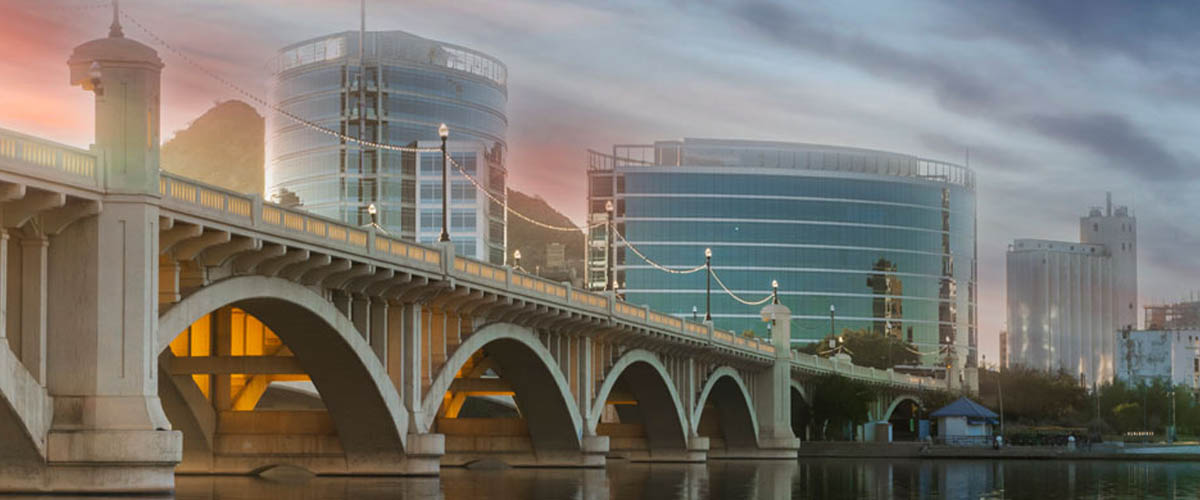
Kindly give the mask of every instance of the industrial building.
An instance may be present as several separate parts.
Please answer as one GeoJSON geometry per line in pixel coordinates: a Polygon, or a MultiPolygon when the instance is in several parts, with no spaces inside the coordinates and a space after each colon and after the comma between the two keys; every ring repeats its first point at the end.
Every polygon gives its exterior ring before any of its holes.
{"type": "Polygon", "coordinates": [[[1080,242],[1033,239],[1018,239],[1011,244],[1007,253],[1007,363],[1047,371],[1064,370],[1079,378],[1081,384],[1092,386],[1112,380],[1114,372],[1114,345],[1118,331],[1136,328],[1137,284],[1136,221],[1126,206],[1113,207],[1110,193],[1104,207],[1093,207],[1086,217],[1080,217],[1080,242]]]}

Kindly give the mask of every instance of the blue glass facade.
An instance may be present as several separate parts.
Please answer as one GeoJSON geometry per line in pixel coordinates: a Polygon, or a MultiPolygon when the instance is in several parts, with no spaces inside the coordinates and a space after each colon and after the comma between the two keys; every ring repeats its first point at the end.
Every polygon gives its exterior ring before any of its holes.
{"type": "MultiPolygon", "coordinates": [[[[680,270],[703,264],[705,248],[712,248],[714,270],[726,285],[744,298],[759,299],[769,293],[772,280],[779,281],[781,301],[793,311],[793,343],[807,343],[844,328],[865,329],[910,339],[932,364],[950,345],[974,367],[976,339],[976,263],[974,175],[966,168],[892,153],[817,145],[688,139],[640,147],[617,147],[611,155],[594,153],[589,178],[591,222],[603,222],[605,202],[613,201],[617,231],[652,261],[680,270]],[[830,305],[836,309],[831,325],[830,305]]],[[[618,241],[615,246],[614,275],[627,301],[683,317],[691,317],[694,306],[702,319],[705,311],[705,272],[682,275],[655,270],[618,241]]],[[[712,313],[716,327],[767,335],[757,307],[746,306],[727,296],[713,283],[712,313]]],[[[591,230],[588,282],[597,289],[612,278],[606,270],[607,238],[602,225],[591,230]]]]}
{"type": "MultiPolygon", "coordinates": [[[[282,49],[274,61],[270,100],[286,111],[330,129],[367,140],[401,146],[439,147],[437,128],[443,122],[450,128],[450,155],[498,199],[505,200],[507,70],[501,62],[475,51],[397,31],[365,33],[363,58],[358,57],[359,32],[345,32],[305,41],[282,49]]],[[[430,240],[429,234],[437,235],[441,229],[441,162],[437,154],[416,154],[366,148],[305,127],[285,117],[270,115],[268,122],[267,187],[272,196],[287,190],[297,194],[305,210],[359,224],[370,223],[367,206],[376,204],[379,224],[389,232],[411,240],[430,240]]],[[[468,180],[451,168],[451,236],[462,255],[503,263],[505,256],[505,211],[476,190],[468,180]]]]}

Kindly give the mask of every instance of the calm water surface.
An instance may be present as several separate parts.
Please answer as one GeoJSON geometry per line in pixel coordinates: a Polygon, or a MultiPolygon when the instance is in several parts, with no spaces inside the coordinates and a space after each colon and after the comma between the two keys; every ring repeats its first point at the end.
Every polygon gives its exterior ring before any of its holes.
{"type": "MultiPolygon", "coordinates": [[[[444,469],[440,478],[318,478],[292,477],[274,480],[232,476],[208,477],[178,476],[176,500],[231,500],[277,498],[317,500],[382,499],[508,500],[517,499],[553,500],[662,499],[727,499],[731,500],[774,499],[902,498],[911,499],[1008,498],[1200,498],[1200,463],[1180,462],[930,460],[806,459],[795,462],[715,461],[704,465],[610,463],[606,470],[548,469],[515,469],[488,471],[444,469]]],[[[61,500],[68,497],[44,497],[61,500]]]]}

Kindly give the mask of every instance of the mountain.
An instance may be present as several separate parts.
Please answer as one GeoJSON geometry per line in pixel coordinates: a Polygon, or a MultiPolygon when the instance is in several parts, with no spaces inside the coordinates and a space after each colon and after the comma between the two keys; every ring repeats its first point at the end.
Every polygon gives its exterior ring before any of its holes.
{"type": "Polygon", "coordinates": [[[264,157],[265,129],[264,118],[250,105],[238,100],[228,100],[217,104],[192,122],[186,129],[179,131],[161,147],[161,165],[163,170],[203,182],[239,192],[262,194],[264,190],[264,157]]]}
{"type": "MultiPolygon", "coordinates": [[[[535,271],[538,266],[545,266],[546,248],[549,243],[556,242],[564,244],[567,266],[575,270],[579,277],[583,278],[584,236],[581,230],[561,231],[540,227],[510,213],[508,220],[508,250],[510,260],[514,251],[520,250],[522,254],[521,266],[526,270],[535,271]]],[[[522,213],[537,221],[556,226],[575,226],[570,219],[550,206],[545,200],[538,196],[531,196],[510,188],[508,202],[511,210],[522,213]]]]}

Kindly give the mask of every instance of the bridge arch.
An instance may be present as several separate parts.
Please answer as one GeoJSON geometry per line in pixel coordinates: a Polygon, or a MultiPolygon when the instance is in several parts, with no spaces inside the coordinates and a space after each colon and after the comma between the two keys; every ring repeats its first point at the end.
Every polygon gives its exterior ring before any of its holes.
{"type": "Polygon", "coordinates": [[[589,417],[587,430],[592,433],[596,431],[609,396],[621,377],[628,374],[632,382],[628,385],[638,402],[647,441],[651,450],[683,450],[687,448],[687,430],[686,410],[680,399],[667,369],[656,355],[643,349],[636,349],[623,354],[609,370],[596,395],[589,417]]]}
{"type": "Polygon", "coordinates": [[[881,421],[889,421],[896,409],[905,401],[910,401],[916,404],[918,407],[923,406],[923,403],[918,396],[909,394],[904,394],[894,397],[880,418],[881,421]]]}
{"type": "Polygon", "coordinates": [[[422,432],[429,432],[436,419],[439,406],[443,404],[445,395],[458,373],[477,351],[486,347],[499,366],[503,377],[512,387],[518,408],[528,423],[528,429],[535,449],[580,450],[583,424],[568,383],[553,356],[531,329],[508,323],[492,323],[480,328],[465,339],[447,360],[431,384],[422,401],[423,418],[418,424],[422,432]]]}
{"type": "Polygon", "coordinates": [[[244,276],[221,280],[198,290],[159,315],[156,352],[165,352],[174,337],[205,315],[226,306],[241,308],[270,327],[292,352],[319,392],[332,420],[351,470],[387,470],[388,466],[403,460],[408,426],[408,414],[385,369],[351,321],[322,296],[303,286],[284,279],[255,276],[244,276]]]}
{"type": "Polygon", "coordinates": [[[804,440],[810,439],[810,429],[812,422],[812,408],[813,410],[811,388],[807,387],[799,381],[792,379],[790,383],[789,396],[791,408],[791,427],[794,435],[804,440]]]}
{"type": "Polygon", "coordinates": [[[811,406],[812,402],[812,399],[808,389],[798,381],[791,379],[790,384],[791,390],[795,392],[800,398],[803,403],[811,406]]]}
{"type": "Polygon", "coordinates": [[[711,397],[717,410],[727,447],[756,447],[759,428],[750,393],[741,375],[732,367],[720,367],[711,373],[705,383],[692,412],[692,432],[700,433],[704,410],[711,397]]]}

